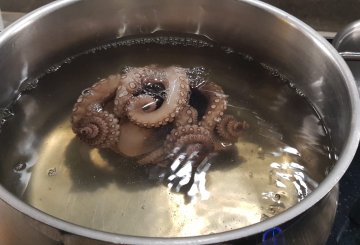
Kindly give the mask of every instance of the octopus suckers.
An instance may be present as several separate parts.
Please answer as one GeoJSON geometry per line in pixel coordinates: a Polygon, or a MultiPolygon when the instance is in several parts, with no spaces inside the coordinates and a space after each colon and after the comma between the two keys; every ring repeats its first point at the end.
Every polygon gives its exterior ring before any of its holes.
{"type": "Polygon", "coordinates": [[[227,147],[219,147],[222,143],[235,142],[243,129],[248,127],[246,123],[238,120],[233,116],[225,113],[227,106],[227,97],[221,87],[212,81],[202,81],[200,86],[194,86],[190,84],[191,78],[188,72],[190,70],[175,66],[161,67],[156,64],[144,67],[126,67],[121,74],[111,75],[101,80],[84,90],[86,94],[80,95],[73,107],[71,121],[73,131],[83,141],[93,147],[109,148],[122,155],[138,158],[138,164],[158,164],[162,166],[170,161],[169,155],[176,157],[177,153],[183,150],[188,154],[198,151],[218,152],[223,150],[227,147]],[[206,97],[201,105],[196,101],[198,93],[206,97]],[[153,144],[160,141],[160,144],[153,144]]]}
{"type": "Polygon", "coordinates": [[[132,81],[129,85],[129,88],[134,89],[136,88],[136,84],[133,82],[132,81]]]}

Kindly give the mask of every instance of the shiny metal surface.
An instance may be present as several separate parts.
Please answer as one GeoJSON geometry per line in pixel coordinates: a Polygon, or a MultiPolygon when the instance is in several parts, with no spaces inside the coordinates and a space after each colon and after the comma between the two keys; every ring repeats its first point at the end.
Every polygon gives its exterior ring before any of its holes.
{"type": "Polygon", "coordinates": [[[295,221],[293,224],[289,224],[283,233],[286,243],[284,244],[292,245],[296,245],[325,244],[330,233],[335,217],[337,207],[337,203],[339,194],[339,187],[337,184],[323,199],[302,215],[295,219],[295,221]]]}
{"type": "MultiPolygon", "coordinates": [[[[0,227],[0,244],[13,245],[31,245],[35,244],[48,245],[108,245],[110,244],[67,233],[62,233],[55,229],[27,217],[0,200],[0,216],[1,220],[0,227]]],[[[282,238],[289,244],[293,245],[314,244],[325,244],[331,228],[329,224],[333,223],[336,212],[339,189],[337,184],[326,196],[309,210],[292,221],[284,225],[282,238]],[[315,230],[318,232],[313,232],[315,230]]],[[[262,244],[258,240],[262,238],[255,237],[247,241],[239,240],[231,241],[225,244],[237,244],[239,241],[242,244],[262,244]]]]}
{"type": "Polygon", "coordinates": [[[339,52],[359,52],[360,48],[360,21],[356,21],[347,25],[342,31],[337,34],[333,41],[333,44],[335,48],[339,50],[339,52]]]}
{"type": "Polygon", "coordinates": [[[22,81],[38,75],[48,66],[83,50],[122,36],[152,32],[158,30],[166,30],[195,33],[205,35],[216,41],[235,48],[277,68],[293,80],[296,84],[310,99],[319,110],[330,130],[339,158],[338,162],[316,191],[299,204],[285,212],[264,222],[241,229],[213,235],[178,239],[156,239],[116,235],[83,228],[54,218],[24,204],[4,188],[0,188],[1,198],[20,211],[45,224],[48,230],[53,228],[56,235],[60,230],[95,239],[116,243],[142,243],[173,244],[219,242],[253,235],[292,219],[308,209],[326,195],[338,181],[348,166],[355,152],[359,138],[359,98],[353,78],[345,63],[332,47],[314,31],[293,17],[268,5],[254,1],[223,1],[221,6],[211,1],[169,1],[162,0],[146,1],[108,0],[105,6],[101,0],[73,1],[58,1],[35,12],[11,26],[0,35],[0,51],[5,59],[0,60],[1,83],[0,88],[0,105],[5,106],[17,93],[17,89],[22,81]],[[228,18],[223,18],[224,12],[228,18]]]}
{"type": "Polygon", "coordinates": [[[360,21],[356,21],[349,24],[340,32],[334,37],[333,43],[334,47],[338,50],[340,54],[345,54],[341,56],[345,59],[353,74],[357,83],[358,88],[360,91],[360,21]]]}
{"type": "Polygon", "coordinates": [[[41,232],[36,229],[30,222],[29,218],[24,215],[11,207],[7,204],[1,200],[0,201],[0,244],[9,245],[30,245],[34,244],[49,245],[58,245],[59,243],[45,235],[41,232]]]}
{"type": "Polygon", "coordinates": [[[339,52],[340,55],[347,61],[358,61],[356,60],[360,61],[360,53],[358,52],[339,52]]]}
{"type": "Polygon", "coordinates": [[[9,12],[1,11],[0,14],[0,31],[1,31],[6,27],[12,23],[26,14],[27,13],[13,12],[9,12]]]}
{"type": "MultiPolygon", "coordinates": [[[[341,1],[335,0],[301,0],[303,1],[295,0],[264,0],[262,1],[279,8],[300,19],[313,28],[318,31],[324,36],[333,38],[336,33],[349,23],[358,19],[359,15],[358,9],[360,8],[360,1],[356,0],[345,0],[341,1]]],[[[29,12],[41,6],[54,1],[55,0],[0,0],[0,6],[4,11],[17,12],[29,12]]]]}

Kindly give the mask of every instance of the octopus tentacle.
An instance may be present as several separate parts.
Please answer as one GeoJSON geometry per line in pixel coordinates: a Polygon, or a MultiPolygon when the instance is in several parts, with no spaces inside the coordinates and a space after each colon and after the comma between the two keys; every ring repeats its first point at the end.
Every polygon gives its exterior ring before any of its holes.
{"type": "MultiPolygon", "coordinates": [[[[169,67],[164,69],[159,69],[151,73],[154,76],[147,76],[150,74],[139,75],[142,80],[142,84],[151,83],[156,83],[160,82],[164,85],[166,93],[166,97],[164,101],[159,108],[151,113],[147,113],[143,111],[133,111],[128,109],[126,110],[129,118],[133,123],[146,127],[159,127],[168,124],[174,120],[179,110],[188,103],[190,87],[189,86],[189,81],[187,80],[186,73],[184,69],[178,69],[175,67],[169,67]]],[[[132,108],[128,106],[127,108],[132,108]]]]}
{"type": "Polygon", "coordinates": [[[72,117],[72,123],[76,123],[80,120],[85,116],[87,112],[92,111],[103,111],[103,105],[115,95],[116,90],[119,85],[121,81],[120,75],[112,75],[107,78],[103,79],[96,83],[90,88],[84,90],[78,99],[73,108],[72,117]]]}
{"type": "Polygon", "coordinates": [[[227,107],[227,97],[224,93],[224,92],[220,86],[212,82],[208,82],[203,85],[204,86],[199,87],[199,91],[204,95],[206,96],[208,100],[208,104],[205,115],[203,117],[200,123],[199,124],[207,129],[212,132],[216,125],[221,119],[227,107]]]}
{"type": "Polygon", "coordinates": [[[72,127],[73,131],[77,134],[80,139],[91,146],[95,147],[104,148],[109,147],[117,142],[119,134],[119,130],[120,126],[119,127],[118,120],[113,115],[103,111],[101,112],[88,112],[86,116],[77,121],[72,127]]]}
{"type": "Polygon", "coordinates": [[[231,115],[225,115],[220,122],[216,125],[216,130],[221,139],[222,139],[228,142],[232,142],[232,143],[237,141],[243,130],[249,127],[248,125],[245,121],[241,122],[235,119],[235,117],[231,115]]]}
{"type": "Polygon", "coordinates": [[[165,149],[167,152],[171,152],[174,148],[178,147],[182,147],[189,144],[193,144],[198,143],[202,144],[211,150],[213,142],[210,132],[205,128],[197,125],[187,125],[185,126],[181,126],[177,128],[173,129],[167,137],[164,144],[165,149]]]}
{"type": "Polygon", "coordinates": [[[194,144],[198,144],[202,145],[205,149],[209,150],[209,151],[213,149],[213,143],[210,135],[194,134],[191,134],[183,136],[177,140],[174,146],[175,147],[182,147],[194,144]]]}
{"type": "Polygon", "coordinates": [[[150,153],[149,153],[142,158],[137,161],[139,165],[152,164],[158,164],[163,160],[166,153],[163,147],[161,147],[155,150],[150,153]]]}
{"type": "Polygon", "coordinates": [[[144,76],[145,71],[149,70],[146,68],[127,67],[126,71],[128,71],[126,73],[121,75],[121,83],[117,90],[114,102],[115,107],[114,108],[114,112],[118,117],[122,117],[125,115],[126,109],[126,103],[127,105],[129,99],[133,96],[134,93],[138,92],[141,88],[141,80],[142,76],[144,76]]]}
{"type": "Polygon", "coordinates": [[[198,114],[197,110],[193,107],[189,105],[186,105],[179,111],[177,116],[176,117],[175,123],[177,127],[182,126],[194,124],[197,124],[198,120],[198,114]]]}
{"type": "Polygon", "coordinates": [[[114,114],[119,117],[123,117],[125,113],[125,108],[126,104],[128,101],[132,96],[126,89],[124,85],[122,84],[118,87],[114,101],[114,114]]]}
{"type": "Polygon", "coordinates": [[[152,65],[144,67],[127,67],[125,73],[111,76],[96,83],[91,87],[85,90],[74,106],[72,117],[72,128],[81,140],[92,146],[103,148],[109,148],[118,153],[137,159],[139,164],[154,164],[161,165],[168,164],[173,160],[185,156],[185,160],[191,162],[191,166],[206,159],[205,155],[223,151],[230,148],[238,139],[242,130],[248,127],[247,122],[240,122],[230,115],[224,115],[227,105],[227,97],[220,86],[212,82],[206,82],[203,70],[192,70],[175,66],[163,67],[152,65]],[[190,101],[190,92],[193,92],[193,99],[199,94],[200,101],[190,101]],[[204,100],[206,105],[205,113],[201,104],[204,100]],[[191,80],[193,87],[189,88],[191,80]],[[199,112],[202,117],[200,121],[199,112]]]}

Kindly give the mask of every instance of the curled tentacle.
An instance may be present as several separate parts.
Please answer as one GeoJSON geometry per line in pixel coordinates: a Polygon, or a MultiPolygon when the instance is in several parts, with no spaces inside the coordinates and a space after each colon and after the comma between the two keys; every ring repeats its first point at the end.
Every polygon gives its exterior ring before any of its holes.
{"type": "Polygon", "coordinates": [[[163,161],[165,156],[165,152],[163,147],[161,147],[147,154],[136,162],[141,165],[152,164],[158,164],[162,161],[163,161]]]}
{"type": "Polygon", "coordinates": [[[205,113],[202,119],[199,124],[207,129],[212,132],[216,125],[221,119],[227,107],[227,97],[224,93],[224,92],[220,86],[212,82],[208,82],[203,85],[204,86],[199,87],[199,91],[204,95],[205,95],[208,100],[208,105],[205,113]]]}
{"type": "Polygon", "coordinates": [[[182,126],[194,124],[197,124],[198,120],[198,114],[197,110],[193,107],[189,105],[186,105],[181,109],[176,117],[175,123],[177,127],[182,126]]]}
{"type": "Polygon", "coordinates": [[[133,78],[132,82],[129,85],[133,91],[137,91],[146,85],[160,83],[164,86],[165,98],[162,104],[155,110],[150,113],[144,111],[138,110],[133,111],[131,105],[128,105],[126,111],[130,120],[137,125],[150,128],[153,127],[159,127],[168,124],[174,120],[179,110],[188,103],[190,87],[189,86],[189,82],[187,78],[185,69],[175,67],[161,68],[148,67],[143,69],[137,69],[128,76],[128,79],[133,78]]]}
{"type": "Polygon", "coordinates": [[[78,99],[73,108],[72,117],[72,123],[75,124],[79,122],[89,111],[91,112],[98,111],[102,111],[105,103],[112,99],[115,95],[117,88],[121,81],[120,75],[112,75],[107,78],[103,79],[96,83],[91,87],[84,90],[78,99]]]}
{"type": "Polygon", "coordinates": [[[236,120],[234,116],[230,115],[225,115],[220,122],[216,125],[216,130],[221,139],[227,141],[225,142],[229,142],[233,143],[237,141],[243,130],[249,127],[247,123],[244,120],[243,122],[236,120]]]}
{"type": "Polygon", "coordinates": [[[88,115],[82,118],[73,124],[73,130],[75,134],[77,134],[80,139],[91,146],[95,147],[104,148],[109,147],[116,143],[118,139],[119,135],[119,131],[120,125],[119,127],[118,121],[113,115],[106,112],[89,112],[88,115]]]}
{"type": "Polygon", "coordinates": [[[195,125],[188,125],[184,126],[181,126],[172,130],[169,135],[168,135],[164,144],[166,152],[170,152],[175,148],[179,148],[184,147],[191,144],[196,144],[198,143],[203,145],[205,149],[211,150],[213,147],[213,141],[210,132],[205,128],[195,125]]]}
{"type": "Polygon", "coordinates": [[[119,87],[117,89],[116,95],[114,101],[114,112],[118,117],[122,117],[125,115],[126,111],[126,105],[127,105],[130,98],[141,89],[142,85],[142,78],[146,75],[144,74],[148,74],[149,69],[146,67],[142,68],[128,67],[126,69],[126,73],[121,75],[121,83],[119,87]]]}
{"type": "Polygon", "coordinates": [[[182,147],[194,144],[199,144],[203,146],[203,148],[209,150],[207,151],[211,151],[213,148],[213,143],[210,135],[194,134],[191,134],[183,136],[176,141],[175,146],[176,147],[182,147]]]}

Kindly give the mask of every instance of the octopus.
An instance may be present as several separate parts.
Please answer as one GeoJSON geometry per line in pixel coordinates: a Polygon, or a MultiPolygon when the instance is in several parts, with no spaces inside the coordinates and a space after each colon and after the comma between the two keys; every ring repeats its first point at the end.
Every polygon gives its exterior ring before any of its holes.
{"type": "Polygon", "coordinates": [[[121,73],[109,76],[97,82],[82,92],[74,106],[71,117],[72,129],[79,139],[92,147],[103,148],[108,148],[121,155],[134,158],[138,164],[143,165],[155,164],[161,166],[167,166],[178,158],[180,152],[183,158],[193,159],[199,164],[207,155],[224,151],[237,142],[243,130],[250,126],[227,112],[228,99],[221,86],[210,80],[196,84],[191,78],[191,69],[177,66],[162,67],[157,65],[141,67],[126,67],[121,73]],[[196,103],[198,97],[205,103],[196,103]]]}

